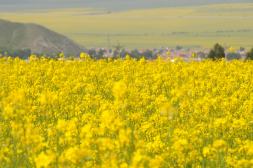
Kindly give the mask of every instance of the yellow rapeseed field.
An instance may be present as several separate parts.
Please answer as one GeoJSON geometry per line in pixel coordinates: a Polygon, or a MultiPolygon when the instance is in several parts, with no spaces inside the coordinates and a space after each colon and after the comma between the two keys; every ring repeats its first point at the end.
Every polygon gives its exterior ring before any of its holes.
{"type": "Polygon", "coordinates": [[[12,168],[29,167],[76,168],[97,167],[110,168],[173,167],[178,168],[203,167],[217,168],[222,167],[249,168],[253,167],[253,62],[234,61],[230,62],[223,61],[183,62],[179,61],[173,63],[159,59],[152,61],[142,59],[138,61],[128,58],[124,60],[91,60],[84,54],[80,60],[54,60],[32,57],[27,61],[18,59],[0,58],[0,167],[12,168]]]}

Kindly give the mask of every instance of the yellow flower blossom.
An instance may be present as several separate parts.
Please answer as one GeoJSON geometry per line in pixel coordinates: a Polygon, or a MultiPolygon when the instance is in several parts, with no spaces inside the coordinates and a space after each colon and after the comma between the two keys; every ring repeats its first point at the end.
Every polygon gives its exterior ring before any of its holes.
{"type": "Polygon", "coordinates": [[[51,155],[48,155],[43,152],[39,154],[35,159],[36,167],[41,168],[45,168],[49,167],[50,163],[52,163],[54,159],[55,159],[53,155],[49,156],[51,155]]]}
{"type": "Polygon", "coordinates": [[[142,58],[138,60],[128,58],[124,59],[116,59],[92,60],[87,53],[80,53],[80,59],[68,60],[67,58],[62,60],[37,57],[33,55],[27,60],[7,58],[0,58],[0,167],[66,167],[70,168],[79,167],[120,167],[124,168],[131,167],[247,167],[253,167],[252,126],[253,117],[252,112],[253,107],[252,76],[253,63],[249,61],[221,61],[185,62],[177,58],[174,62],[159,58],[153,61],[142,58]]]}

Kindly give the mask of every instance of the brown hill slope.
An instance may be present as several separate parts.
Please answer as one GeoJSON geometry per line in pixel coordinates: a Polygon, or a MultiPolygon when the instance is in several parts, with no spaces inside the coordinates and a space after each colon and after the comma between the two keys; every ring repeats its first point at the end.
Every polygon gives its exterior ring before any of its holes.
{"type": "Polygon", "coordinates": [[[68,38],[62,35],[52,31],[42,26],[35,24],[30,24],[16,23],[3,20],[0,20],[0,47],[11,49],[30,49],[34,53],[42,53],[49,54],[63,52],[66,54],[71,55],[75,55],[79,54],[82,50],[83,48],[68,38]]]}

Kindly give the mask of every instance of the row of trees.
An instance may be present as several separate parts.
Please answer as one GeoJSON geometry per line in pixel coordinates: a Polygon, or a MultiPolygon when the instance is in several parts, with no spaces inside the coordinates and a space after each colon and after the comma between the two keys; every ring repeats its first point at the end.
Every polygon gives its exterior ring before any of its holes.
{"type": "MultiPolygon", "coordinates": [[[[55,59],[61,58],[66,56],[63,55],[65,54],[61,52],[57,53],[52,53],[49,55],[48,55],[44,53],[35,53],[30,50],[32,49],[11,49],[3,47],[0,47],[0,57],[11,57],[15,58],[17,57],[23,59],[27,59],[32,55],[36,55],[38,57],[49,57],[55,59]]],[[[77,58],[77,55],[76,56],[77,58]]]]}
{"type": "MultiPolygon", "coordinates": [[[[129,51],[125,50],[127,49],[121,48],[115,48],[114,50],[112,49],[109,50],[109,52],[113,58],[125,58],[126,55],[131,55],[132,58],[141,59],[139,58],[144,57],[148,59],[155,59],[159,53],[159,51],[156,51],[148,49],[142,52],[137,49],[136,49],[129,51]]],[[[92,49],[88,49],[86,52],[94,59],[100,59],[104,58],[108,51],[105,49],[98,49],[100,50],[92,49]]]]}
{"type": "Polygon", "coordinates": [[[10,49],[2,47],[0,47],[0,56],[5,56],[18,57],[22,59],[27,59],[32,53],[30,49],[10,49]]]}
{"type": "MultiPolygon", "coordinates": [[[[212,48],[208,55],[208,58],[214,60],[218,60],[226,57],[225,50],[225,48],[221,46],[221,45],[217,43],[217,44],[214,45],[213,50],[212,48]]],[[[232,52],[227,54],[227,59],[240,59],[240,57],[241,57],[239,53],[232,52]]],[[[246,60],[253,60],[253,48],[247,53],[246,58],[246,60]]]]}
{"type": "MultiPolygon", "coordinates": [[[[155,59],[159,53],[159,50],[155,51],[151,50],[147,50],[143,52],[141,52],[137,49],[130,52],[125,50],[124,48],[119,48],[121,49],[116,49],[113,51],[113,55],[116,59],[118,57],[123,58],[127,55],[131,55],[131,57],[138,59],[139,59],[144,56],[145,58],[150,59],[155,59]]],[[[224,58],[229,59],[227,60],[234,59],[240,59],[241,55],[240,54],[235,52],[231,52],[226,55],[224,47],[217,43],[217,44],[214,45],[213,49],[211,49],[207,57],[208,58],[214,60],[218,60],[224,58]]],[[[32,53],[30,49],[11,49],[1,48],[0,46],[0,56],[4,56],[19,57],[23,59],[27,59],[32,53]]],[[[97,52],[95,49],[91,49],[86,52],[93,58],[96,59],[101,59],[103,58],[106,51],[105,49],[101,49],[97,52]]],[[[253,60],[253,48],[247,53],[246,58],[248,60],[253,60]]],[[[60,53],[49,56],[52,58],[61,58],[63,53],[60,53]]],[[[44,55],[38,54],[38,56],[42,56],[44,55]]]]}

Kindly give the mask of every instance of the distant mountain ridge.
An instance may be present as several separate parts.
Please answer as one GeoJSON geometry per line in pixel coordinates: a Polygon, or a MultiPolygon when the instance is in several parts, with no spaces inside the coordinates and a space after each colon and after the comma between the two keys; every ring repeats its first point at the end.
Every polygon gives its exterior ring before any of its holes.
{"type": "Polygon", "coordinates": [[[39,53],[50,54],[62,52],[69,55],[76,55],[80,53],[83,49],[83,48],[68,38],[62,35],[48,29],[42,26],[35,24],[31,24],[17,23],[4,20],[0,20],[0,47],[4,48],[13,49],[29,49],[34,53],[39,53]]]}
{"type": "Polygon", "coordinates": [[[248,3],[253,2],[253,0],[7,0],[9,1],[4,0],[0,0],[0,10],[6,11],[10,10],[35,9],[47,9],[52,8],[50,9],[59,8],[81,7],[96,8],[103,8],[109,10],[124,10],[133,9],[146,8],[169,7],[181,6],[202,5],[218,3],[242,3],[246,2],[248,3]]]}

